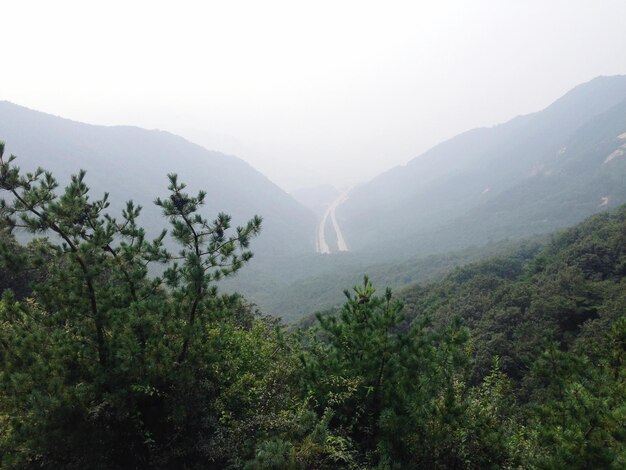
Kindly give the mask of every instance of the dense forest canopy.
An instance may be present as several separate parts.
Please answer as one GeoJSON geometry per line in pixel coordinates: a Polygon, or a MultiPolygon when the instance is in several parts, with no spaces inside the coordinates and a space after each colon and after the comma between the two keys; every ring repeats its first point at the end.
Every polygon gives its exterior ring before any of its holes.
{"type": "Polygon", "coordinates": [[[84,171],[77,173],[63,189],[48,171],[21,172],[13,157],[0,156],[2,295],[0,306],[0,449],[2,468],[246,468],[251,469],[334,468],[624,468],[626,464],[626,287],[626,206],[601,214],[555,236],[544,248],[523,244],[514,253],[471,264],[430,285],[408,288],[396,296],[388,289],[380,295],[367,277],[347,295],[343,307],[319,316],[307,327],[287,331],[278,320],[264,315],[239,295],[223,295],[217,288],[221,280],[243,268],[252,255],[249,246],[262,227],[259,216],[233,229],[228,215],[221,213],[211,219],[203,214],[204,192],[190,196],[175,175],[170,175],[169,196],[156,199],[169,229],[151,240],[141,226],[141,208],[129,201],[118,217],[110,213],[107,194],[96,200],[90,193],[84,171]],[[13,234],[20,228],[32,234],[29,243],[18,243],[13,234]],[[151,264],[161,265],[159,277],[148,275],[151,264]],[[178,245],[177,251],[165,247],[167,236],[178,245]]]}

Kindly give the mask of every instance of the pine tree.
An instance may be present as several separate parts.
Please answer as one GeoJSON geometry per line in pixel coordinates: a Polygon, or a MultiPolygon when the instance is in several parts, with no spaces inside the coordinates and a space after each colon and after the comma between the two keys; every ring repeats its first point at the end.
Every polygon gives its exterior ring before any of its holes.
{"type": "Polygon", "coordinates": [[[454,323],[444,332],[438,333],[429,329],[427,319],[421,319],[410,326],[405,323],[402,303],[394,299],[389,288],[382,297],[375,295],[375,289],[366,276],[362,285],[354,288],[354,293],[346,292],[347,301],[337,315],[318,316],[322,344],[312,349],[304,359],[309,375],[308,389],[320,413],[332,413],[330,428],[337,434],[345,436],[358,447],[362,465],[404,466],[419,465],[422,454],[433,443],[425,443],[429,438],[424,431],[435,416],[438,397],[443,397],[452,386],[454,375],[464,356],[462,346],[467,338],[464,330],[454,323]]]}
{"type": "MultiPolygon", "coordinates": [[[[220,393],[230,387],[221,371],[229,367],[215,365],[229,359],[224,345],[234,349],[251,335],[259,335],[251,331],[233,342],[226,341],[237,332],[230,326],[239,321],[234,315],[244,304],[238,296],[222,296],[217,293],[216,283],[224,276],[235,274],[252,256],[248,248],[251,239],[260,232],[261,220],[258,216],[232,231],[229,216],[220,213],[212,223],[198,213],[204,203],[205,192],[193,197],[185,194],[175,175],[170,175],[170,199],[157,201],[171,225],[172,237],[182,248],[176,256],[164,248],[165,230],[155,240],[148,240],[138,221],[142,209],[128,201],[119,221],[109,214],[108,195],[92,200],[81,170],[59,194],[57,180],[43,169],[23,174],[14,163],[16,157],[3,158],[4,145],[0,143],[0,188],[7,196],[0,201],[1,230],[7,233],[22,229],[33,235],[28,250],[13,250],[6,241],[0,250],[5,262],[40,268],[43,275],[32,284],[32,299],[21,303],[7,293],[0,304],[0,361],[0,423],[2,430],[0,454],[4,455],[3,465],[21,465],[29,462],[46,467],[136,467],[156,465],[181,465],[206,458],[211,452],[192,443],[201,434],[209,440],[219,425],[220,393]],[[147,276],[151,262],[167,265],[162,278],[147,276]],[[224,333],[211,338],[206,332],[219,328],[224,333]]],[[[266,361],[257,378],[271,367],[266,361]]],[[[260,331],[272,331],[262,325],[260,331]]]]}

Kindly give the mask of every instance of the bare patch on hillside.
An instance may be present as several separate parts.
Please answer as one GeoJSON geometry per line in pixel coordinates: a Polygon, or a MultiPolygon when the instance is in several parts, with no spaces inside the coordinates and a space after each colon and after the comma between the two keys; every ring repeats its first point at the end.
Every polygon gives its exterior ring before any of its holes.
{"type": "Polygon", "coordinates": [[[626,147],[626,144],[625,144],[607,156],[607,157],[603,163],[605,164],[616,158],[621,157],[624,155],[624,150],[622,149],[626,147]]]}

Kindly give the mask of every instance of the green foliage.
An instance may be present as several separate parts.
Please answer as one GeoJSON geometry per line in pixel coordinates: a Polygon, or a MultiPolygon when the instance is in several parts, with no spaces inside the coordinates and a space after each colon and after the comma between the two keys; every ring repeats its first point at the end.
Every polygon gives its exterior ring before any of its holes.
{"type": "Polygon", "coordinates": [[[369,279],[365,278],[363,286],[355,287],[353,293],[346,292],[347,302],[336,315],[318,315],[319,329],[310,329],[301,341],[306,375],[305,392],[320,420],[327,420],[327,431],[349,442],[353,457],[348,464],[358,468],[521,468],[537,449],[535,430],[523,424],[523,413],[513,394],[513,385],[501,370],[497,359],[490,374],[477,386],[472,386],[467,379],[473,344],[469,341],[467,329],[452,321],[440,328],[434,328],[426,317],[418,317],[409,324],[401,302],[393,299],[388,289],[383,296],[377,296],[369,279]]]}
{"type": "Polygon", "coordinates": [[[166,231],[149,241],[139,223],[141,208],[129,201],[119,220],[109,215],[108,197],[92,201],[82,171],[59,193],[55,177],[41,170],[26,175],[0,153],[0,187],[8,197],[0,202],[0,280],[4,289],[0,304],[0,467],[5,468],[240,468],[256,469],[413,468],[623,468],[626,463],[626,318],[626,207],[597,217],[554,237],[543,250],[521,246],[517,252],[457,269],[441,282],[403,291],[408,308],[387,289],[379,296],[369,278],[349,292],[341,309],[318,315],[314,326],[286,334],[278,321],[264,316],[239,296],[218,294],[217,282],[234,274],[252,257],[248,243],[260,232],[260,217],[232,230],[230,217],[221,213],[211,222],[200,213],[206,194],[188,195],[175,175],[170,175],[170,197],[155,200],[170,224],[170,235],[181,248],[174,254],[165,248],[166,231]],[[21,228],[33,235],[27,246],[17,243],[12,233],[21,228]],[[151,264],[159,263],[161,277],[148,276],[151,264]]]}
{"type": "MultiPolygon", "coordinates": [[[[625,441],[623,431],[624,375],[624,351],[623,332],[626,303],[623,266],[626,259],[626,206],[611,213],[601,214],[555,236],[541,252],[513,263],[511,259],[496,259],[460,268],[440,284],[404,291],[403,295],[415,311],[428,312],[435,325],[443,325],[459,314],[472,335],[472,366],[467,371],[471,395],[479,391],[492,376],[490,364],[494,355],[499,356],[499,375],[506,380],[517,399],[504,407],[510,411],[501,423],[505,432],[492,442],[511,443],[505,446],[511,456],[528,455],[527,464],[544,468],[587,467],[621,468],[624,461],[625,441]]],[[[465,442],[463,435],[480,436],[470,423],[480,423],[480,414],[472,413],[472,418],[466,420],[454,442],[465,442]]],[[[490,409],[490,399],[478,407],[481,413],[490,409]]],[[[498,446],[489,445],[490,452],[497,452],[498,446]]],[[[470,455],[481,455],[475,449],[470,455]]],[[[489,428],[498,429],[493,423],[489,428]]]]}
{"type": "Polygon", "coordinates": [[[3,466],[87,467],[108,468],[135,466],[186,466],[196,461],[226,462],[245,446],[247,437],[259,431],[258,422],[273,412],[279,393],[268,396],[275,360],[288,350],[284,341],[277,336],[271,323],[258,320],[238,296],[218,296],[214,282],[238,271],[252,255],[247,249],[250,239],[259,232],[261,221],[258,217],[229,235],[230,218],[222,213],[211,224],[196,211],[203,205],[204,193],[190,198],[172,174],[169,200],[157,201],[172,224],[172,235],[183,247],[177,256],[163,249],[164,231],[156,240],[148,241],[138,222],[141,208],[129,201],[119,222],[107,213],[107,196],[92,201],[81,171],[58,196],[55,177],[41,170],[23,175],[13,163],[14,157],[3,159],[0,153],[0,184],[9,195],[0,205],[4,231],[20,228],[45,237],[32,240],[28,250],[12,251],[9,238],[2,247],[6,267],[20,255],[23,266],[43,266],[43,278],[32,283],[32,299],[20,303],[7,293],[0,304],[2,326],[0,392],[3,466]],[[149,262],[167,263],[163,278],[147,278],[149,262]],[[237,362],[244,345],[254,349],[254,361],[237,362]],[[241,426],[253,414],[258,425],[241,426]],[[259,403],[266,403],[267,415],[259,413],[259,403]],[[237,427],[230,424],[231,415],[237,415],[237,427]],[[196,445],[200,435],[206,444],[196,445]]]}
{"type": "Polygon", "coordinates": [[[623,266],[626,261],[626,208],[622,207],[614,212],[595,216],[580,225],[556,235],[545,248],[536,254],[522,251],[519,256],[511,256],[471,264],[452,273],[441,282],[428,287],[409,288],[401,292],[412,311],[429,313],[435,325],[442,325],[459,315],[474,336],[475,360],[471,381],[476,384],[489,373],[493,356],[498,354],[502,370],[518,383],[526,381],[528,389],[535,387],[528,374],[533,364],[551,341],[556,341],[561,349],[569,349],[584,340],[585,336],[596,336],[606,333],[623,313],[626,302],[624,295],[623,266]]]}
{"type": "Polygon", "coordinates": [[[594,359],[582,354],[564,353],[551,346],[536,363],[536,373],[546,382],[541,392],[544,396],[537,401],[536,410],[537,425],[542,451],[538,458],[539,465],[546,468],[559,468],[563,466],[617,468],[622,468],[626,462],[626,431],[623,424],[626,419],[626,368],[623,363],[626,358],[626,316],[615,323],[606,337],[601,339],[594,359]]]}

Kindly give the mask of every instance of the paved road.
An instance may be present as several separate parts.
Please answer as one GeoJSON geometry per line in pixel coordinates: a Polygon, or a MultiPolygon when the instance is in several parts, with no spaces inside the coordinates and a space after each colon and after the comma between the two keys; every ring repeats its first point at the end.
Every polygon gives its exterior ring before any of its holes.
{"type": "Polygon", "coordinates": [[[317,234],[316,243],[317,252],[323,254],[329,254],[330,250],[328,245],[325,239],[325,227],[328,216],[330,212],[330,206],[324,214],[318,226],[317,234]]]}
{"type": "Polygon", "coordinates": [[[318,226],[317,235],[317,240],[316,244],[318,253],[327,254],[331,253],[330,248],[325,238],[325,228],[329,218],[330,218],[337,240],[338,251],[348,251],[348,247],[343,236],[336,217],[336,208],[348,199],[349,190],[347,190],[338,196],[329,206],[325,212],[318,226]]]}

